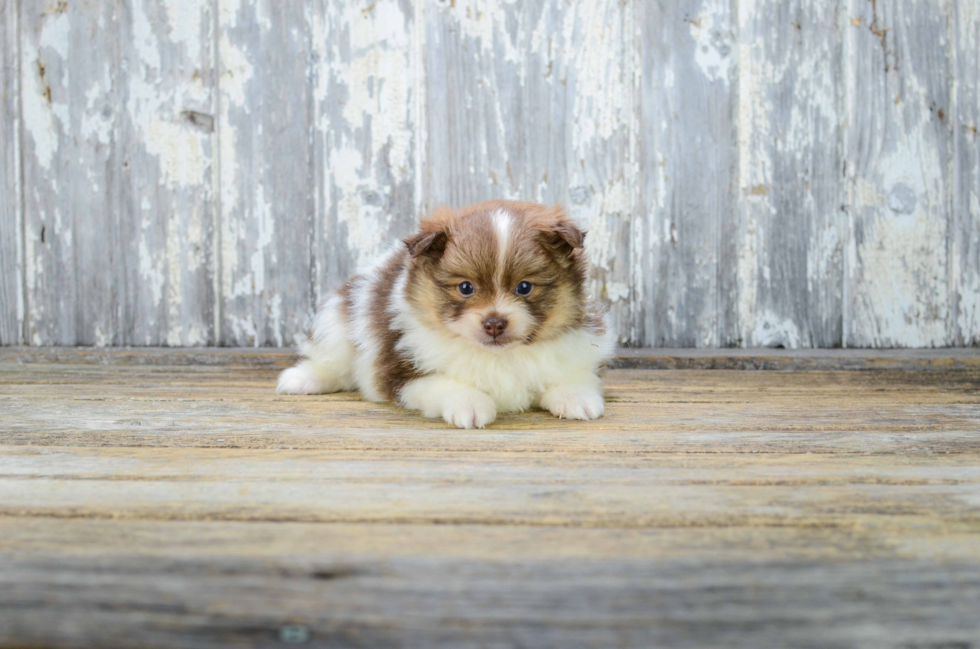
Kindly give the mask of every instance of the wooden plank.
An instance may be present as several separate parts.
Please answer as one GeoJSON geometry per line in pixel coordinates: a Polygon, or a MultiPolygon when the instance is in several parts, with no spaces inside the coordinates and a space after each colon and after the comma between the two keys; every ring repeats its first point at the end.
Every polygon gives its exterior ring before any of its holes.
{"type": "Polygon", "coordinates": [[[247,0],[218,7],[218,55],[220,60],[218,132],[220,143],[220,287],[220,345],[292,345],[311,323],[314,305],[312,265],[315,185],[312,135],[314,111],[311,64],[311,34],[310,7],[265,0],[247,0]]]}
{"type": "Polygon", "coordinates": [[[845,346],[943,346],[951,344],[948,236],[950,231],[950,101],[951,73],[949,65],[950,15],[946,5],[929,1],[851,0],[848,6],[844,57],[853,64],[847,66],[844,100],[846,174],[849,184],[849,225],[846,259],[844,342],[845,346]]]}
{"type": "Polygon", "coordinates": [[[682,561],[534,561],[478,562],[434,560],[330,561],[246,563],[232,560],[197,561],[141,558],[100,561],[48,558],[6,561],[0,569],[0,643],[4,646],[77,646],[264,647],[299,640],[311,646],[440,647],[530,646],[539,647],[792,647],[929,645],[970,646],[979,629],[974,609],[980,598],[980,574],[975,563],[926,561],[840,561],[832,563],[754,561],[701,563],[682,561]]]}
{"type": "Polygon", "coordinates": [[[409,3],[386,0],[375,2],[348,2],[337,0],[319,0],[313,4],[313,59],[316,63],[314,100],[316,125],[314,149],[316,186],[315,271],[317,296],[322,299],[341,286],[360,267],[366,265],[396,241],[410,234],[416,222],[416,144],[415,131],[419,87],[416,81],[415,6],[409,3]]]}
{"type": "Polygon", "coordinates": [[[667,454],[604,457],[557,449],[546,455],[484,451],[477,456],[376,450],[362,452],[131,448],[25,448],[0,446],[0,515],[109,519],[279,521],[350,523],[464,524],[639,528],[701,527],[844,527],[863,525],[884,529],[929,528],[940,536],[947,527],[980,534],[980,503],[976,497],[980,476],[977,455],[912,457],[898,464],[893,457],[772,455],[763,463],[749,453],[736,456],[702,454],[691,456],[667,454]]]}
{"type": "Polygon", "coordinates": [[[2,37],[0,44],[0,345],[23,344],[23,326],[24,312],[22,274],[23,253],[22,248],[23,227],[21,201],[19,79],[19,22],[18,3],[13,0],[0,0],[0,14],[2,37]]]}
{"type": "Polygon", "coordinates": [[[955,66],[953,71],[955,111],[953,115],[953,167],[952,236],[951,265],[953,298],[955,307],[952,343],[956,345],[980,345],[980,80],[980,5],[969,0],[955,0],[952,24],[955,66]]]}
{"type": "MultiPolygon", "coordinates": [[[[163,345],[173,346],[214,344],[214,276],[212,173],[214,143],[214,103],[213,0],[164,3],[136,0],[117,13],[121,52],[113,70],[118,85],[118,107],[106,102],[98,108],[104,111],[118,110],[113,132],[85,133],[89,139],[104,138],[113,139],[120,200],[114,208],[122,251],[110,271],[121,278],[119,330],[112,344],[163,345]]],[[[80,266],[75,272],[88,274],[88,269],[80,266]]]]}
{"type": "Polygon", "coordinates": [[[4,364],[0,384],[2,444],[40,446],[127,446],[329,450],[349,452],[478,453],[482,452],[553,453],[558,449],[591,457],[625,454],[642,456],[659,453],[770,454],[870,453],[909,456],[938,453],[965,454],[977,453],[980,409],[976,393],[977,370],[953,372],[814,372],[804,373],[611,370],[606,377],[608,413],[596,422],[567,422],[538,411],[503,415],[489,428],[456,436],[442,421],[425,419],[393,405],[368,403],[351,393],[308,397],[283,397],[272,392],[277,368],[55,365],[51,366],[4,364]]]}
{"type": "Polygon", "coordinates": [[[593,266],[592,293],[611,307],[610,319],[621,340],[629,339],[631,254],[630,245],[631,170],[628,159],[632,105],[627,20],[632,8],[626,3],[610,0],[599,3],[543,0],[527,3],[476,0],[426,5],[424,49],[425,120],[422,125],[421,204],[424,211],[441,204],[462,205],[491,198],[515,198],[565,204],[571,216],[591,232],[587,244],[593,266]]]}
{"type": "Polygon", "coordinates": [[[841,82],[840,17],[845,8],[834,2],[806,0],[790,1],[739,2],[738,135],[739,139],[738,178],[740,229],[738,268],[738,310],[741,345],[756,347],[839,347],[842,343],[843,253],[846,225],[842,204],[844,188],[840,147],[841,123],[837,100],[841,82]]]}
{"type": "Polygon", "coordinates": [[[644,345],[672,347],[705,347],[728,346],[739,342],[736,318],[736,222],[732,217],[736,176],[734,105],[737,55],[732,3],[722,0],[694,0],[665,3],[636,2],[636,47],[639,53],[638,132],[638,167],[643,171],[635,220],[633,290],[637,300],[634,339],[644,345]]]}
{"type": "Polygon", "coordinates": [[[30,344],[205,344],[211,342],[210,195],[210,1],[185,4],[132,3],[123,11],[64,3],[29,3],[23,10],[21,77],[26,118],[24,151],[28,325],[30,344]],[[103,47],[91,48],[94,33],[105,39],[103,47]]]}
{"type": "Polygon", "coordinates": [[[421,106],[419,145],[421,154],[419,200],[423,213],[443,204],[457,207],[493,198],[527,198],[525,151],[529,148],[526,121],[522,118],[523,36],[527,27],[523,4],[491,0],[458,0],[450,3],[425,3],[421,8],[419,46],[423,77],[419,79],[421,106]]]}
{"type": "Polygon", "coordinates": [[[764,555],[775,561],[837,561],[846,558],[897,560],[912,557],[925,560],[976,561],[980,552],[975,529],[965,526],[907,525],[852,525],[836,527],[818,525],[632,528],[507,525],[445,525],[366,523],[330,523],[154,520],[0,516],[0,556],[25,558],[46,557],[76,557],[91,560],[110,557],[171,558],[177,550],[184,561],[238,559],[259,563],[278,562],[295,568],[305,563],[398,559],[441,557],[456,560],[484,561],[527,560],[597,561],[624,560],[753,561],[764,555]]]}
{"type": "Polygon", "coordinates": [[[24,120],[23,151],[27,328],[25,336],[30,344],[120,344],[121,336],[122,273],[118,273],[122,251],[128,247],[119,228],[120,164],[115,138],[120,122],[121,91],[114,74],[118,72],[117,54],[121,46],[120,14],[110,5],[84,6],[78,3],[21,2],[21,96],[24,120]],[[100,47],[91,47],[95,33],[99,35],[100,47]]]}

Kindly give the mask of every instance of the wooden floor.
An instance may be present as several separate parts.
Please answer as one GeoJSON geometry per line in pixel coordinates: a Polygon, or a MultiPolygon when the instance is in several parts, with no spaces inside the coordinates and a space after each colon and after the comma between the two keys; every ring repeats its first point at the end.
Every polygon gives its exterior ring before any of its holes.
{"type": "MultiPolygon", "coordinates": [[[[486,430],[463,431],[349,394],[302,397],[275,396],[273,379],[293,358],[284,352],[0,350],[0,647],[273,647],[297,644],[320,647],[743,647],[980,648],[980,352],[867,355],[838,352],[839,366],[879,368],[830,372],[832,352],[800,364],[781,351],[782,367],[822,367],[811,371],[658,370],[671,355],[627,354],[607,376],[608,416],[593,422],[560,421],[540,412],[503,416],[486,430]]],[[[675,367],[729,366],[720,354],[679,354],[675,367]]]]}

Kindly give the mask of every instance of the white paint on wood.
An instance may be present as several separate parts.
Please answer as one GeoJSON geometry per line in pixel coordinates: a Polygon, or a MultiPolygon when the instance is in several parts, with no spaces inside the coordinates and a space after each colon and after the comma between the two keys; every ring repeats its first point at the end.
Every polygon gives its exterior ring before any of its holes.
{"type": "Polygon", "coordinates": [[[951,3],[928,0],[881,0],[875,3],[850,0],[845,42],[845,59],[849,61],[845,91],[845,160],[850,191],[847,254],[846,345],[851,346],[944,346],[950,344],[950,305],[948,247],[950,220],[949,133],[946,125],[950,108],[950,76],[948,51],[951,3]]]}
{"type": "Polygon", "coordinates": [[[24,312],[23,278],[23,230],[21,200],[20,138],[21,118],[19,102],[19,76],[18,43],[19,25],[17,3],[13,0],[0,0],[0,76],[0,345],[22,344],[24,312]]]}
{"type": "Polygon", "coordinates": [[[286,5],[265,0],[213,0],[107,3],[5,1],[0,176],[0,344],[291,345],[309,324],[315,304],[438,204],[460,205],[489,198],[518,198],[563,204],[589,232],[593,293],[608,304],[620,341],[656,346],[936,346],[980,343],[980,17],[970,0],[835,0],[830,4],[804,0],[687,0],[667,4],[627,0],[457,0],[453,2],[304,0],[286,5]]]}

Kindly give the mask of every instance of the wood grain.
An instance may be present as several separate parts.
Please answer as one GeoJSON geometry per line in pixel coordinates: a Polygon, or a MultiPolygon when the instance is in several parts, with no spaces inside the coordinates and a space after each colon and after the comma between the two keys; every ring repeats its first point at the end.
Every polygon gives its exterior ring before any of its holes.
{"type": "Polygon", "coordinates": [[[738,314],[741,344],[754,347],[838,347],[842,345],[845,219],[843,209],[844,188],[840,147],[842,121],[839,111],[841,56],[841,12],[846,9],[838,3],[822,1],[776,2],[739,1],[738,118],[739,157],[738,161],[739,223],[738,264],[738,314]]]}
{"type": "Polygon", "coordinates": [[[434,207],[500,197],[564,204],[589,233],[593,294],[606,303],[621,345],[658,347],[917,348],[980,343],[980,101],[977,89],[980,18],[969,0],[835,0],[831,3],[709,0],[655,3],[632,0],[436,0],[308,0],[285,4],[269,0],[99,3],[4,0],[0,182],[0,345],[291,346],[309,326],[316,304],[434,207]]]}
{"type": "MultiPolygon", "coordinates": [[[[610,370],[605,377],[608,413],[596,422],[568,422],[537,412],[506,415],[486,429],[461,432],[387,404],[368,403],[349,393],[311,397],[277,397],[272,387],[286,353],[274,350],[148,351],[7,349],[0,361],[0,646],[147,647],[273,646],[300,639],[310,646],[791,647],[932,645],[969,646],[980,631],[974,610],[980,605],[980,371],[966,349],[945,356],[956,371],[888,370],[787,372],[610,370]]],[[[943,357],[937,351],[892,354],[897,357],[943,357]]]]}
{"type": "Polygon", "coordinates": [[[952,221],[951,278],[955,311],[952,323],[952,343],[956,345],[980,345],[980,6],[967,0],[957,0],[954,5],[955,11],[952,29],[955,112],[951,112],[953,140],[952,221]]]}
{"type": "Polygon", "coordinates": [[[854,62],[847,67],[845,91],[845,156],[849,193],[849,227],[847,235],[844,344],[848,346],[945,346],[951,344],[949,262],[950,204],[950,141],[949,132],[951,75],[948,51],[950,16],[943,5],[928,1],[900,0],[850,0],[845,31],[845,59],[854,62]]]}
{"type": "Polygon", "coordinates": [[[22,274],[23,253],[22,248],[23,226],[21,204],[21,186],[19,62],[19,20],[18,3],[13,0],[0,0],[0,29],[3,39],[0,43],[0,345],[23,344],[23,326],[24,312],[22,274]]]}
{"type": "Polygon", "coordinates": [[[117,140],[122,118],[122,81],[116,74],[123,39],[121,17],[109,4],[92,5],[21,2],[21,99],[24,117],[23,161],[25,225],[26,337],[31,344],[120,344],[124,340],[122,325],[125,290],[121,273],[128,244],[121,231],[120,187],[121,157],[117,140]],[[101,48],[90,47],[95,34],[99,34],[101,48]]]}
{"type": "Polygon", "coordinates": [[[633,227],[635,323],[634,339],[656,347],[708,347],[727,346],[739,343],[736,294],[737,222],[733,215],[736,165],[734,107],[737,49],[732,3],[709,0],[694,0],[689,2],[637,3],[638,94],[638,157],[641,173],[639,208],[633,227]]]}
{"type": "Polygon", "coordinates": [[[313,278],[315,187],[313,145],[314,104],[311,63],[312,39],[309,3],[283,3],[270,0],[247,0],[218,7],[218,55],[220,59],[218,132],[220,141],[220,287],[220,345],[292,345],[311,323],[314,305],[313,278]]]}
{"type": "Polygon", "coordinates": [[[174,346],[214,344],[214,253],[211,236],[214,218],[211,179],[215,149],[213,80],[215,75],[213,40],[214,0],[163,4],[141,0],[134,0],[119,12],[122,51],[116,67],[126,75],[117,93],[126,110],[120,111],[117,138],[119,186],[119,232],[124,260],[113,272],[121,278],[123,291],[117,343],[142,345],[163,344],[174,346]]]}
{"type": "Polygon", "coordinates": [[[212,344],[210,243],[211,209],[210,196],[210,2],[198,2],[167,7],[134,2],[119,10],[107,5],[95,10],[78,4],[28,3],[23,8],[21,77],[26,118],[24,150],[28,336],[31,344],[212,344]],[[105,38],[104,47],[90,48],[95,32],[105,38]]]}

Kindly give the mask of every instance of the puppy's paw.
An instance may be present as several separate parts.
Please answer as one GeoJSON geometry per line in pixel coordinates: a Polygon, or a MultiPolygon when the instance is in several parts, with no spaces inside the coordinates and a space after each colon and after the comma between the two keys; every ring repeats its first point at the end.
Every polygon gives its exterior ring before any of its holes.
{"type": "Polygon", "coordinates": [[[589,420],[601,417],[604,412],[604,399],[602,393],[590,386],[572,386],[554,386],[543,394],[540,403],[542,407],[548,410],[557,417],[566,419],[589,420]]]}
{"type": "Polygon", "coordinates": [[[486,425],[492,423],[496,417],[496,406],[490,396],[475,390],[451,396],[448,404],[443,409],[443,417],[446,422],[456,427],[465,429],[476,428],[482,428],[486,425]]]}
{"type": "Polygon", "coordinates": [[[281,373],[278,382],[276,392],[279,394],[289,394],[300,395],[319,394],[323,392],[320,382],[316,376],[301,365],[286,370],[281,373]]]}

